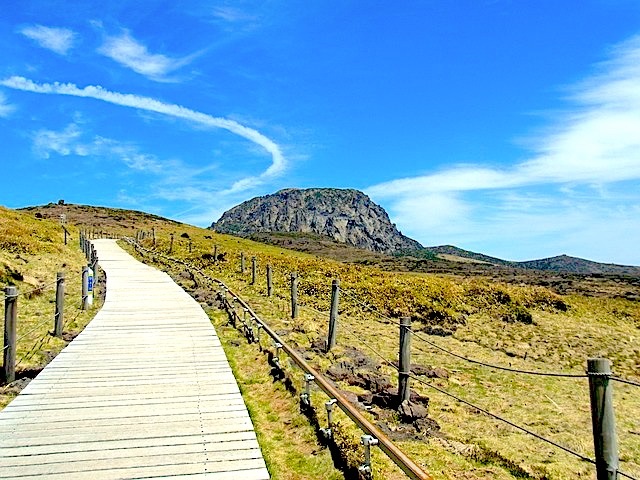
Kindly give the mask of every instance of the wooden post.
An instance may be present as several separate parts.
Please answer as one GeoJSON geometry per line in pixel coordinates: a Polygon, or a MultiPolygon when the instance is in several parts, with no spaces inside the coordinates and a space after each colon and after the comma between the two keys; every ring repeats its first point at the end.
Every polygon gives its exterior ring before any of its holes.
{"type": "Polygon", "coordinates": [[[296,319],[298,316],[298,279],[297,275],[294,271],[291,275],[291,316],[292,319],[296,319]]]}
{"type": "Polygon", "coordinates": [[[98,264],[99,260],[97,254],[96,254],[90,266],[91,269],[93,273],[93,284],[92,288],[95,294],[96,285],[98,281],[98,264]]]}
{"type": "Polygon", "coordinates": [[[89,266],[84,266],[82,272],[82,302],[81,309],[86,311],[89,307],[88,288],[88,278],[89,266]]]}
{"type": "Polygon", "coordinates": [[[251,283],[253,286],[256,282],[257,272],[257,261],[255,256],[253,256],[252,259],[252,278],[251,283]]]}
{"type": "Polygon", "coordinates": [[[59,338],[61,338],[63,333],[64,313],[64,292],[65,276],[64,272],[58,272],[56,278],[56,299],[55,304],[54,327],[54,335],[59,338]]]}
{"type": "Polygon", "coordinates": [[[215,263],[217,263],[217,256],[218,246],[216,245],[214,245],[213,254],[213,258],[215,263]]]}
{"type": "Polygon", "coordinates": [[[403,402],[410,400],[410,392],[409,379],[411,367],[411,317],[401,317],[400,322],[399,363],[398,361],[399,368],[398,401],[399,405],[403,402]]]}
{"type": "Polygon", "coordinates": [[[271,265],[267,265],[267,297],[271,297],[273,293],[272,274],[272,269],[271,265]]]}
{"type": "Polygon", "coordinates": [[[192,253],[192,241],[193,240],[189,239],[189,253],[192,253]]]}
{"type": "Polygon", "coordinates": [[[241,252],[240,263],[240,269],[241,273],[244,273],[245,271],[245,256],[243,252],[241,252]]]}
{"type": "Polygon", "coordinates": [[[64,245],[67,245],[67,238],[68,234],[67,230],[63,225],[62,229],[63,227],[64,235],[64,245]]]}
{"type": "Polygon", "coordinates": [[[612,374],[610,360],[601,358],[592,358],[587,360],[587,373],[589,380],[589,384],[594,445],[596,465],[597,480],[614,480],[618,478],[618,468],[619,464],[613,401],[613,386],[610,380],[612,374]]]}
{"type": "Polygon", "coordinates": [[[155,248],[156,244],[156,236],[155,227],[152,227],[152,239],[153,245],[155,248]]]}
{"type": "Polygon", "coordinates": [[[337,327],[339,303],[339,293],[340,289],[339,287],[340,283],[338,279],[333,279],[332,284],[331,303],[328,333],[326,349],[328,353],[336,344],[337,327]]]}
{"type": "Polygon", "coordinates": [[[16,355],[17,346],[16,343],[17,319],[17,303],[18,291],[16,286],[9,286],[4,289],[5,297],[4,337],[3,373],[3,378],[6,383],[12,383],[15,379],[16,355]]]}
{"type": "Polygon", "coordinates": [[[173,250],[174,236],[174,235],[172,232],[170,235],[170,245],[168,253],[171,254],[173,250]]]}

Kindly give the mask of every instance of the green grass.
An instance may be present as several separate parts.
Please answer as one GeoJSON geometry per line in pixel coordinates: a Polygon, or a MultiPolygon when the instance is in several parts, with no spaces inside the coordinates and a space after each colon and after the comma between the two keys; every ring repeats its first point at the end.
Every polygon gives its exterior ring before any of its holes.
{"type": "Polygon", "coordinates": [[[328,450],[318,445],[313,429],[300,414],[297,401],[286,389],[282,383],[274,383],[263,354],[253,345],[248,344],[238,331],[227,325],[227,316],[218,310],[208,312],[219,335],[253,421],[259,442],[272,479],[277,480],[312,479],[325,480],[337,480],[345,478],[340,471],[336,470],[328,450]]]}

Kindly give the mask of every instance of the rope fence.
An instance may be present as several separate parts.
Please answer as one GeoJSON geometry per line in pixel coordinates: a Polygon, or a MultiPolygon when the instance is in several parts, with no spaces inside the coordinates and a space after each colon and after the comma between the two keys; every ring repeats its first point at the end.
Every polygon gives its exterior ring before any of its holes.
{"type": "MultiPolygon", "coordinates": [[[[409,372],[409,377],[419,383],[435,390],[453,399],[485,414],[512,427],[530,435],[542,441],[552,445],[582,460],[595,464],[595,460],[592,459],[570,449],[554,441],[534,432],[503,417],[489,411],[484,408],[451,393],[409,372]]],[[[359,344],[365,347],[373,353],[386,364],[400,373],[399,367],[393,362],[385,357],[374,347],[370,345],[354,332],[344,329],[349,333],[351,338],[355,339],[359,344]]]]}
{"type": "Polygon", "coordinates": [[[8,384],[14,381],[16,377],[16,369],[40,352],[45,342],[49,342],[50,336],[63,337],[63,332],[66,326],[76,321],[83,311],[87,310],[92,303],[93,297],[93,271],[97,270],[97,257],[91,244],[91,249],[85,235],[81,233],[80,238],[81,249],[87,254],[88,266],[83,268],[82,283],[82,303],[74,319],[70,321],[65,321],[64,313],[65,293],[65,272],[57,272],[56,280],[20,292],[16,286],[7,286],[2,293],[0,299],[4,300],[5,307],[4,324],[4,343],[2,347],[2,363],[1,380],[8,384]],[[18,300],[22,298],[31,299],[35,295],[40,295],[50,291],[55,286],[55,310],[52,319],[48,318],[31,325],[25,325],[26,331],[18,335],[18,300]],[[17,360],[18,345],[25,350],[21,344],[36,333],[41,331],[48,322],[52,324],[52,331],[45,329],[44,333],[36,339],[34,344],[17,360]]]}
{"type": "MultiPolygon", "coordinates": [[[[533,375],[572,378],[588,378],[587,374],[576,374],[557,372],[548,372],[524,370],[492,364],[469,358],[446,349],[427,339],[417,331],[412,329],[412,333],[414,337],[447,354],[458,358],[467,362],[472,363],[494,369],[529,375],[533,375]]],[[[345,289],[341,289],[341,293],[355,301],[387,322],[378,322],[384,324],[390,324],[399,325],[399,322],[381,313],[374,307],[359,300],[345,289]]]]}
{"type": "MultiPolygon", "coordinates": [[[[364,340],[362,334],[355,331],[345,323],[341,323],[340,330],[366,349],[398,373],[399,377],[406,375],[418,384],[434,390],[494,419],[528,435],[563,451],[583,461],[593,464],[600,468],[598,459],[593,459],[540,434],[486,409],[412,373],[407,369],[401,370],[400,365],[390,360],[375,347],[364,340]]],[[[589,378],[590,388],[599,389],[610,380],[630,385],[640,387],[640,383],[614,375],[610,373],[591,370],[583,374],[564,372],[542,371],[514,368],[482,361],[464,355],[443,347],[437,343],[432,341],[420,332],[409,327],[408,332],[421,342],[443,353],[468,363],[487,368],[509,372],[520,375],[580,379],[589,378]]],[[[393,325],[404,327],[401,322],[382,313],[375,306],[365,303],[349,290],[344,288],[339,288],[340,295],[353,302],[361,308],[361,313],[367,312],[372,314],[375,321],[388,326],[393,325]]],[[[320,316],[332,317],[334,311],[338,312],[337,295],[335,305],[332,293],[331,311],[320,311],[312,306],[298,303],[296,297],[292,307],[292,313],[293,319],[298,306],[320,316]]],[[[138,247],[155,256],[161,256],[189,268],[193,268],[206,278],[220,285],[224,285],[221,281],[210,277],[200,268],[192,267],[185,261],[167,257],[157,252],[145,249],[136,243],[131,242],[134,246],[138,247]]],[[[616,469],[616,474],[622,477],[637,480],[634,476],[616,469]]],[[[237,316],[243,324],[245,331],[253,330],[252,324],[248,326],[243,317],[237,316]]],[[[254,286],[256,282],[254,270],[251,285],[254,286]]],[[[294,300],[294,284],[292,280],[292,303],[294,300]]],[[[331,347],[331,342],[327,339],[327,352],[331,347]]],[[[330,319],[329,330],[330,339],[332,327],[330,319]]],[[[255,320],[255,313],[251,310],[252,320],[255,320]]],[[[297,281],[303,278],[291,276],[297,281]]],[[[347,314],[340,317],[347,318],[347,314]]],[[[423,349],[419,351],[426,353],[423,349]]]]}

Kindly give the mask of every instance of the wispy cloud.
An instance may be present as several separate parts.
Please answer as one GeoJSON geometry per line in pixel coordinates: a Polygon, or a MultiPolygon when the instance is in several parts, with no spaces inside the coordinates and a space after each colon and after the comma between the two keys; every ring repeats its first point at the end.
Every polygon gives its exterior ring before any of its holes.
{"type": "Polygon", "coordinates": [[[21,28],[20,33],[33,40],[42,47],[50,50],[61,55],[67,55],[68,51],[72,48],[77,34],[71,30],[64,28],[47,27],[40,25],[33,25],[21,28]]]}
{"type": "MultiPolygon", "coordinates": [[[[566,201],[572,206],[562,210],[564,215],[579,204],[577,200],[568,196],[566,186],[576,186],[581,189],[624,181],[640,181],[640,35],[613,49],[611,59],[598,66],[599,72],[573,88],[570,99],[573,107],[558,118],[545,132],[534,139],[531,157],[524,161],[500,168],[478,164],[456,165],[432,174],[393,180],[366,188],[367,193],[387,206],[398,224],[410,226],[412,233],[423,239],[434,238],[434,232],[450,231],[453,235],[451,240],[478,235],[478,228],[495,231],[494,235],[505,235],[500,229],[514,219],[513,212],[525,219],[531,210],[531,204],[523,200],[527,195],[509,195],[509,199],[500,192],[542,192],[558,208],[566,201]],[[474,207],[474,196],[489,195],[494,199],[483,212],[474,207]],[[422,221],[425,229],[416,224],[418,219],[422,221]],[[511,216],[506,216],[507,205],[511,216]]],[[[564,230],[562,222],[553,223],[549,217],[548,225],[564,230]]],[[[616,209],[615,199],[608,199],[610,209],[616,209]]],[[[590,191],[591,198],[599,196],[599,191],[594,189],[590,191]]],[[[536,221],[543,218],[536,209],[536,221]]]]}
{"type": "Polygon", "coordinates": [[[79,128],[75,124],[71,124],[61,131],[56,131],[44,129],[37,131],[33,137],[33,147],[36,154],[43,158],[50,158],[52,153],[64,156],[72,155],[87,156],[89,151],[86,145],[79,142],[82,134],[79,128]]]}
{"type": "Polygon", "coordinates": [[[227,193],[233,193],[254,187],[283,174],[287,167],[287,162],[279,146],[275,142],[256,130],[229,119],[216,117],[175,104],[164,103],[152,98],[130,94],[119,93],[107,90],[99,86],[89,86],[80,88],[73,84],[38,84],[23,77],[14,76],[0,81],[0,85],[19,90],[43,94],[64,95],[87,98],[91,98],[109,103],[145,111],[154,112],[185,120],[209,127],[224,129],[246,139],[265,150],[271,157],[271,164],[260,174],[239,180],[229,189],[227,193]]]}
{"type": "Polygon", "coordinates": [[[50,158],[53,153],[63,156],[75,155],[85,157],[90,156],[102,158],[107,157],[115,158],[122,162],[128,167],[133,170],[149,173],[158,174],[162,172],[164,167],[170,166],[158,160],[155,156],[140,152],[138,146],[99,136],[88,137],[75,123],[71,123],[62,130],[58,131],[43,129],[36,132],[33,136],[33,147],[36,154],[43,158],[50,158]]]}
{"type": "Polygon", "coordinates": [[[1,92],[0,93],[0,117],[8,117],[15,109],[15,107],[7,102],[6,96],[1,92]]]}
{"type": "Polygon", "coordinates": [[[129,32],[125,31],[120,35],[107,37],[98,52],[110,58],[120,64],[132,70],[153,80],[160,81],[166,80],[166,75],[190,63],[198,55],[196,54],[181,58],[173,58],[162,54],[150,53],[145,45],[141,43],[132,37],[129,32]]]}
{"type": "Polygon", "coordinates": [[[229,23],[248,22],[252,22],[256,20],[256,16],[249,14],[238,8],[226,5],[228,6],[216,6],[211,10],[211,14],[213,17],[229,23]]]}

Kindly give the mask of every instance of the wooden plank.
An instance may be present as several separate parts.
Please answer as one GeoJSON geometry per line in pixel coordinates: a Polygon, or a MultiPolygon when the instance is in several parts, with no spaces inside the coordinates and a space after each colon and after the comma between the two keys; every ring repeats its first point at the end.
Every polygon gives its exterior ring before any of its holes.
{"type": "Polygon", "coordinates": [[[95,240],[95,246],[108,279],[106,300],[102,309],[80,335],[46,367],[0,415],[0,470],[2,478],[119,479],[148,478],[198,478],[264,480],[269,478],[248,413],[215,331],[201,307],[165,274],[136,261],[110,240],[95,240]]]}

